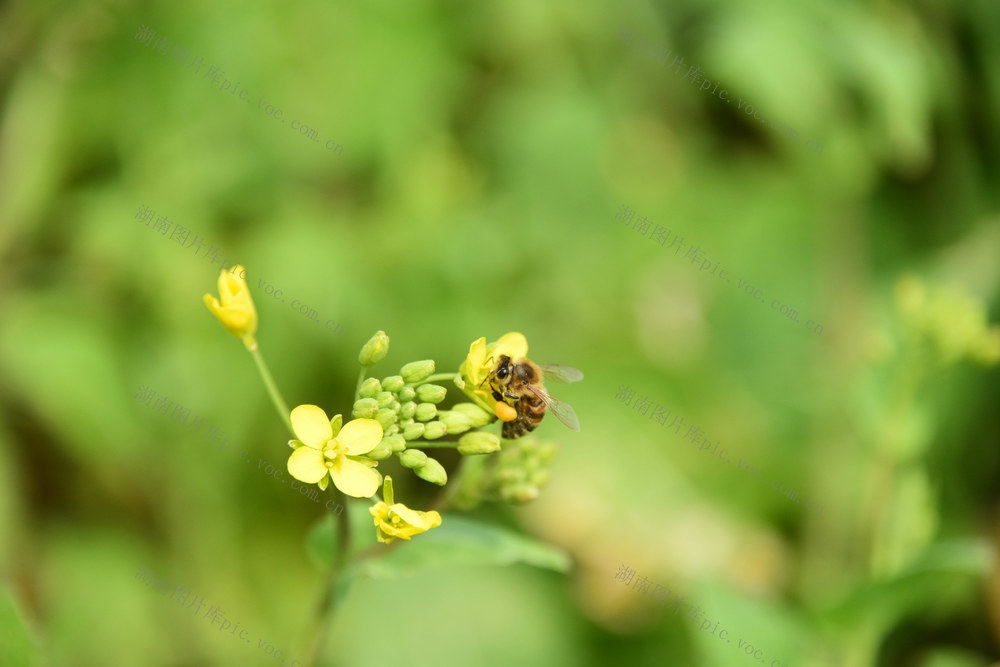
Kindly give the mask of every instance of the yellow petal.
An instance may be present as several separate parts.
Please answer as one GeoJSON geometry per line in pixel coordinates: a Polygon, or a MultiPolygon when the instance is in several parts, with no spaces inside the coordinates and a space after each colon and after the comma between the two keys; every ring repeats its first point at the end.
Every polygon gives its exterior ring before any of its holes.
{"type": "Polygon", "coordinates": [[[423,532],[440,525],[440,516],[436,511],[426,512],[416,511],[408,508],[404,505],[398,503],[391,506],[390,510],[411,526],[423,532]]]}
{"type": "Polygon", "coordinates": [[[308,483],[318,483],[328,471],[324,463],[324,457],[320,451],[306,447],[300,447],[293,452],[289,458],[287,464],[288,472],[298,480],[308,483]]]}
{"type": "Polygon", "coordinates": [[[374,518],[375,525],[377,525],[388,517],[388,513],[389,509],[387,504],[383,501],[380,501],[369,508],[369,512],[374,518]]]}
{"type": "MultiPolygon", "coordinates": [[[[344,425],[337,437],[337,441],[346,448],[348,455],[362,455],[368,453],[381,442],[383,435],[383,429],[380,423],[373,419],[362,418],[353,420],[344,425]]],[[[366,498],[373,494],[367,494],[366,498]]]]}
{"type": "Polygon", "coordinates": [[[317,449],[322,449],[323,445],[332,438],[332,429],[329,419],[323,410],[316,405],[299,405],[292,410],[290,417],[294,431],[299,440],[310,447],[317,449]]]}
{"type": "Polygon", "coordinates": [[[528,350],[528,344],[524,335],[518,332],[509,332],[501,337],[497,342],[493,353],[497,356],[505,354],[515,359],[526,357],[528,350]]]}
{"type": "Polygon", "coordinates": [[[485,362],[486,356],[486,346],[485,337],[482,337],[470,344],[469,352],[465,362],[460,369],[460,372],[468,377],[473,384],[478,384],[484,377],[480,371],[485,362]]]}
{"type": "Polygon", "coordinates": [[[380,476],[374,469],[356,461],[341,457],[330,471],[335,486],[342,492],[352,497],[367,498],[375,494],[380,484],[380,476]]]}

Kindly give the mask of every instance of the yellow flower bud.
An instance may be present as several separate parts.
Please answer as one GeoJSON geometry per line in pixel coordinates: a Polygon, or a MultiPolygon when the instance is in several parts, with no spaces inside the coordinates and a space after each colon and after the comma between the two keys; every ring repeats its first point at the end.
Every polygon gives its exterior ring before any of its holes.
{"type": "Polygon", "coordinates": [[[353,407],[353,417],[358,418],[375,418],[379,410],[377,401],[373,398],[361,398],[356,401],[353,407]]]}
{"type": "Polygon", "coordinates": [[[498,437],[491,433],[479,431],[475,431],[461,436],[457,449],[461,455],[477,455],[490,454],[501,449],[500,441],[498,437]]]}
{"type": "Polygon", "coordinates": [[[363,398],[372,398],[376,396],[376,394],[382,391],[381,384],[377,378],[367,378],[362,384],[358,395],[363,398]]]}
{"type": "Polygon", "coordinates": [[[428,460],[427,456],[423,451],[416,449],[407,449],[399,455],[400,462],[404,467],[411,468],[417,468],[426,464],[428,460]]]}
{"type": "Polygon", "coordinates": [[[423,360],[409,363],[403,366],[400,372],[401,376],[406,383],[415,383],[425,379],[431,375],[435,369],[435,362],[432,360],[423,360]]]}
{"type": "Polygon", "coordinates": [[[384,331],[379,330],[363,347],[359,355],[359,362],[366,367],[373,366],[385,357],[389,348],[389,338],[384,331]]]}
{"type": "Polygon", "coordinates": [[[218,287],[221,301],[206,293],[203,298],[204,303],[230,333],[243,341],[247,349],[252,351],[256,349],[257,344],[254,336],[257,330],[258,318],[245,278],[245,270],[241,265],[237,265],[230,271],[223,270],[218,280],[218,287]]]}
{"type": "Polygon", "coordinates": [[[382,386],[385,391],[394,392],[398,392],[403,388],[405,383],[402,377],[398,375],[394,376],[390,376],[382,379],[382,386]]]}
{"type": "Polygon", "coordinates": [[[403,438],[408,441],[416,439],[420,437],[424,434],[425,426],[423,423],[414,423],[406,426],[403,431],[403,438]]]}
{"type": "Polygon", "coordinates": [[[456,434],[463,433],[471,428],[472,424],[470,419],[460,412],[454,411],[445,411],[440,413],[439,420],[447,427],[448,433],[456,434]]]}
{"type": "Polygon", "coordinates": [[[445,399],[447,392],[446,388],[442,386],[433,384],[424,384],[416,388],[416,392],[417,396],[421,401],[429,403],[439,403],[445,399]]]}
{"type": "Polygon", "coordinates": [[[442,486],[447,483],[447,475],[442,465],[434,459],[428,457],[426,463],[422,466],[414,470],[415,474],[426,481],[442,486]]]}
{"type": "Polygon", "coordinates": [[[427,422],[423,435],[424,439],[431,440],[439,438],[445,435],[448,431],[446,425],[440,421],[427,422]]]}
{"type": "Polygon", "coordinates": [[[414,416],[417,421],[425,422],[434,418],[437,414],[437,409],[436,405],[429,403],[422,403],[418,405],[417,404],[414,416]]]}
{"type": "Polygon", "coordinates": [[[453,406],[452,410],[463,414],[468,417],[473,427],[477,428],[490,424],[494,419],[494,415],[487,412],[477,405],[473,403],[459,403],[453,406]]]}

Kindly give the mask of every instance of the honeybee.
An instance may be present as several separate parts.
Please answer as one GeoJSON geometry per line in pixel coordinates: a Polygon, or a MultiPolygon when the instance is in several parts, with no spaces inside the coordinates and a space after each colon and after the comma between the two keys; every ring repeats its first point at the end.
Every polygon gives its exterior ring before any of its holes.
{"type": "Polygon", "coordinates": [[[502,438],[515,439],[535,430],[548,408],[561,422],[574,431],[580,431],[579,420],[571,406],[555,398],[545,391],[542,379],[548,377],[568,383],[581,380],[584,374],[576,368],[559,365],[539,365],[525,358],[514,360],[509,355],[500,355],[494,368],[483,382],[489,382],[495,400],[505,402],[515,407],[518,416],[513,420],[505,422],[502,427],[502,438]]]}

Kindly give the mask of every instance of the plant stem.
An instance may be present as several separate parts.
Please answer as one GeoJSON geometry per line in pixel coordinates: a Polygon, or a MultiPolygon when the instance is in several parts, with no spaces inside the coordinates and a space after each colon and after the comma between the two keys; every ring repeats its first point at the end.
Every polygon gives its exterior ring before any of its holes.
{"type": "Polygon", "coordinates": [[[258,345],[251,352],[272,401],[276,409],[279,413],[283,421],[288,428],[293,437],[295,437],[294,431],[290,419],[290,412],[283,398],[280,393],[262,356],[258,345]]]}
{"type": "MultiPolygon", "coordinates": [[[[342,584],[339,580],[347,565],[351,538],[349,510],[338,515],[338,543],[329,572],[323,584],[323,592],[316,610],[308,644],[306,666],[315,665],[319,657],[335,616],[343,597],[338,587],[342,584]]],[[[347,498],[340,491],[334,490],[335,502],[343,501],[346,509],[347,498]]]]}
{"type": "Polygon", "coordinates": [[[357,402],[360,397],[360,390],[365,379],[368,367],[362,365],[359,375],[357,383],[354,397],[354,401],[357,402]]]}
{"type": "Polygon", "coordinates": [[[443,373],[433,374],[421,381],[414,383],[409,383],[405,386],[416,387],[428,383],[441,380],[449,380],[454,378],[459,373],[455,372],[443,373]]]}

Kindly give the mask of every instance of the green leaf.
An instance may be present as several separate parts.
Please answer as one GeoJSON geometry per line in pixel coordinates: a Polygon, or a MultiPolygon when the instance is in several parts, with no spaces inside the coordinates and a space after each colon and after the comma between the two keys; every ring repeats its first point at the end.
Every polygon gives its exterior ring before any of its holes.
{"type": "MultiPolygon", "coordinates": [[[[305,548],[310,561],[321,570],[328,570],[334,562],[334,555],[339,543],[339,515],[331,510],[314,523],[305,539],[305,548]]],[[[350,540],[352,557],[376,544],[375,530],[372,517],[368,510],[370,506],[369,501],[350,498],[345,500],[341,495],[340,499],[346,502],[346,514],[350,521],[351,538],[350,540]]]]}
{"type": "Polygon", "coordinates": [[[862,584],[845,595],[843,599],[828,610],[828,618],[835,623],[850,625],[878,620],[890,626],[895,620],[926,609],[928,599],[934,599],[933,613],[942,613],[958,600],[968,599],[974,593],[979,581],[988,576],[993,550],[987,541],[979,539],[943,541],[932,545],[921,556],[895,576],[862,584]]]}
{"type": "Polygon", "coordinates": [[[401,545],[381,557],[376,556],[359,564],[357,570],[376,579],[386,579],[411,575],[424,569],[490,565],[501,566],[521,563],[562,572],[568,571],[571,561],[567,553],[560,549],[502,527],[484,523],[458,515],[443,516],[442,526],[414,537],[410,543],[401,545]]]}
{"type": "Polygon", "coordinates": [[[7,665],[11,667],[27,667],[35,663],[37,644],[21,613],[15,597],[6,589],[0,589],[0,664],[7,665]]]}
{"type": "Polygon", "coordinates": [[[305,539],[305,547],[308,557],[318,569],[323,570],[329,569],[333,563],[333,559],[338,541],[338,535],[337,516],[332,513],[325,513],[311,528],[305,539]]]}

